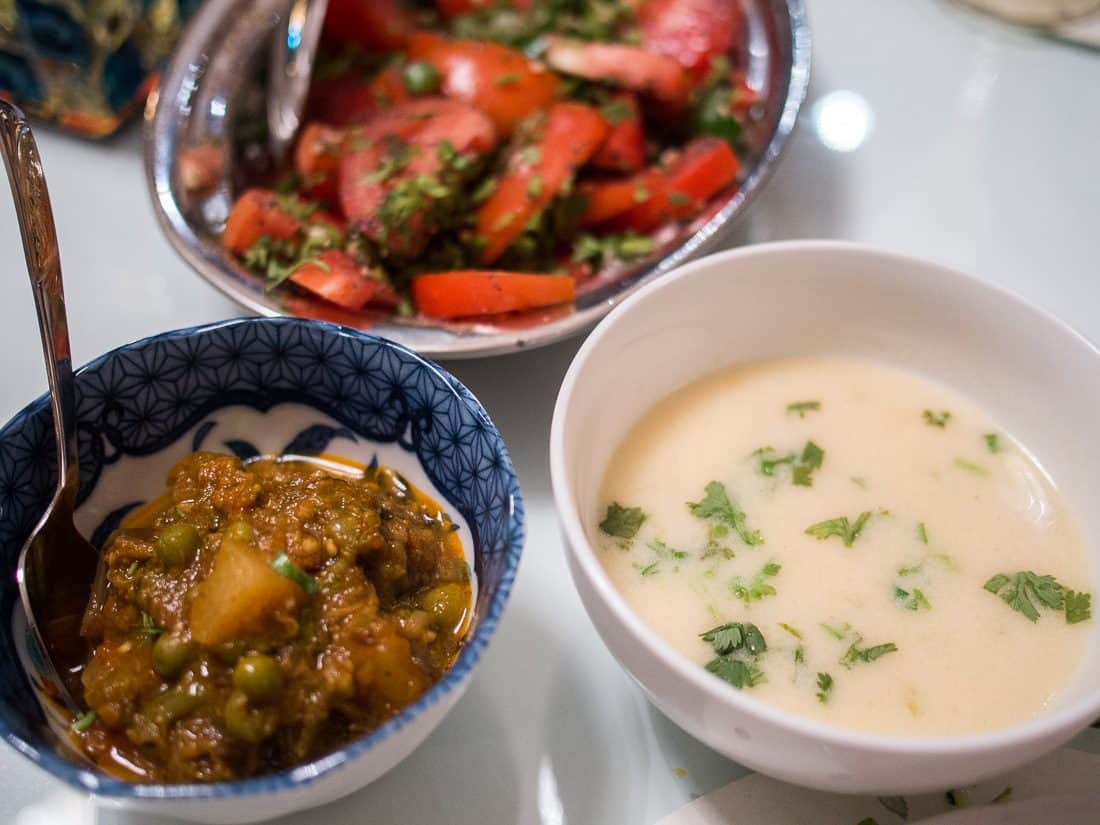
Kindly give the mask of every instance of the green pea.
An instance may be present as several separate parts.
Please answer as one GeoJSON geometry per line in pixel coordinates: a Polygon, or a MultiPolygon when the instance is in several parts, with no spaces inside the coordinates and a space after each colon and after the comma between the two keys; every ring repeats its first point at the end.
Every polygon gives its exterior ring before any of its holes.
{"type": "Polygon", "coordinates": [[[224,538],[245,543],[251,542],[254,537],[254,531],[251,525],[246,522],[237,520],[230,523],[225,529],[224,534],[224,538]]]}
{"type": "Polygon", "coordinates": [[[236,640],[221,644],[213,648],[212,652],[217,659],[226,665],[233,665],[238,661],[245,651],[245,645],[243,641],[236,640]]]}
{"type": "Polygon", "coordinates": [[[422,62],[412,62],[405,66],[402,73],[402,80],[407,90],[413,95],[427,94],[438,90],[442,82],[442,77],[439,71],[430,63],[422,62]]]}
{"type": "Polygon", "coordinates": [[[283,685],[282,673],[279,665],[272,657],[261,654],[251,654],[241,658],[234,667],[233,678],[234,687],[241,691],[253,702],[264,704],[269,703],[276,699],[282,691],[283,685]]]}
{"type": "Polygon", "coordinates": [[[142,713],[152,719],[160,721],[169,722],[185,717],[198,707],[202,700],[202,692],[197,690],[192,691],[181,685],[177,685],[150,699],[142,706],[142,713]]]}
{"type": "Polygon", "coordinates": [[[156,673],[165,679],[173,679],[181,673],[190,660],[192,653],[192,646],[175,634],[165,633],[158,638],[153,647],[152,653],[153,667],[156,673]]]}
{"type": "Polygon", "coordinates": [[[274,712],[269,708],[258,708],[250,706],[247,695],[243,691],[233,690],[227,700],[223,710],[226,731],[234,738],[249,744],[257,745],[274,731],[276,721],[274,712]]]}
{"type": "Polygon", "coordinates": [[[183,567],[189,563],[197,550],[201,540],[198,530],[192,525],[185,522],[177,522],[162,528],[156,540],[155,549],[158,558],[167,567],[183,567]]]}
{"type": "Polygon", "coordinates": [[[426,592],[421,599],[421,605],[432,617],[433,623],[438,627],[451,631],[457,628],[469,607],[469,602],[466,588],[458,584],[451,583],[437,586],[426,592]]]}

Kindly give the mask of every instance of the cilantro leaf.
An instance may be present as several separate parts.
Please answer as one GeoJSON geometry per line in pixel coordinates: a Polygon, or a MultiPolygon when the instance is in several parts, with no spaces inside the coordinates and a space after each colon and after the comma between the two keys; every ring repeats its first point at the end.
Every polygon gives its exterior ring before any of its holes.
{"type": "Polygon", "coordinates": [[[773,561],[766,564],[747,582],[741,577],[734,577],[730,583],[730,588],[734,596],[740,599],[748,606],[751,602],[760,600],[766,597],[776,595],[776,590],[767,580],[778,575],[781,569],[781,565],[773,561]]]}
{"type": "Polygon", "coordinates": [[[886,643],[867,648],[857,647],[862,640],[858,638],[850,646],[840,661],[841,665],[848,669],[859,663],[871,663],[885,655],[898,650],[895,643],[886,643]]]}
{"type": "Polygon", "coordinates": [[[712,673],[738,689],[755,686],[764,680],[763,673],[754,665],[737,659],[721,656],[712,660],[705,666],[706,670],[712,673]]]}
{"type": "Polygon", "coordinates": [[[928,544],[928,540],[926,528],[924,522],[920,522],[917,526],[916,533],[917,531],[917,537],[920,542],[926,545],[928,544]]]}
{"type": "Polygon", "coordinates": [[[922,590],[918,588],[914,588],[908,591],[895,585],[894,592],[895,601],[902,607],[914,612],[931,609],[931,605],[922,590]]]}
{"type": "Polygon", "coordinates": [[[863,511],[852,524],[846,516],[827,520],[812,525],[805,530],[805,534],[813,536],[819,540],[825,540],[831,537],[839,537],[846,547],[851,547],[872,515],[871,511],[863,511]]]}
{"type": "Polygon", "coordinates": [[[699,637],[711,645],[716,654],[725,655],[743,649],[755,656],[767,650],[767,645],[763,635],[754,624],[732,622],[710,629],[699,637]]]}
{"type": "Polygon", "coordinates": [[[661,540],[657,539],[647,544],[660,559],[666,560],[670,559],[675,560],[680,560],[687,559],[690,554],[686,552],[671,547],[661,540]]]}
{"type": "Polygon", "coordinates": [[[600,522],[599,527],[601,531],[608,535],[626,539],[633,539],[648,516],[641,508],[633,507],[624,507],[614,501],[607,509],[604,519],[600,522]]]}
{"type": "Polygon", "coordinates": [[[658,567],[661,561],[657,560],[647,565],[634,564],[634,566],[644,578],[654,575],[658,572],[658,567]]]}
{"type": "Polygon", "coordinates": [[[794,637],[800,640],[803,638],[801,632],[792,626],[784,622],[780,622],[779,625],[782,629],[794,637]]]}
{"type": "Polygon", "coordinates": [[[1068,624],[1074,624],[1089,620],[1091,616],[1091,594],[1067,589],[1065,593],[1065,608],[1066,620],[1068,624]]]}
{"type": "Polygon", "coordinates": [[[847,623],[837,626],[830,625],[826,623],[821,623],[820,627],[828,633],[829,635],[838,640],[843,640],[851,630],[851,625],[847,623]]]}
{"type": "Polygon", "coordinates": [[[721,482],[713,481],[706,485],[704,498],[698,502],[689,502],[688,506],[692,514],[699,518],[717,521],[732,528],[746,545],[755,546],[763,544],[764,540],[759,531],[749,530],[746,524],[746,515],[728,495],[725,487],[721,482]]]}
{"type": "Polygon", "coordinates": [[[762,475],[770,477],[774,476],[776,468],[781,465],[793,463],[797,457],[794,453],[789,454],[785,456],[775,457],[779,454],[771,447],[762,447],[755,451],[752,455],[759,458],[759,471],[762,475]]]}
{"type": "Polygon", "coordinates": [[[982,436],[990,453],[996,454],[1002,451],[1002,448],[999,441],[999,435],[996,433],[987,433],[982,436]]]}
{"type": "Polygon", "coordinates": [[[988,475],[988,470],[980,465],[959,457],[954,460],[955,466],[965,471],[975,475],[985,476],[988,475]]]}
{"type": "Polygon", "coordinates": [[[945,428],[952,415],[949,411],[943,411],[936,413],[931,410],[927,409],[923,411],[922,416],[926,424],[929,426],[942,429],[945,428]]]}
{"type": "Polygon", "coordinates": [[[812,486],[812,473],[821,467],[824,459],[824,451],[812,441],[807,441],[797,464],[793,469],[793,484],[807,487],[812,486]]]}
{"type": "Polygon", "coordinates": [[[818,411],[821,409],[821,401],[812,400],[806,401],[795,402],[788,404],[786,409],[788,414],[795,414],[804,419],[807,412],[818,411]]]}
{"type": "MultiPolygon", "coordinates": [[[[1062,610],[1065,602],[1065,590],[1052,575],[1039,575],[1030,571],[1021,571],[1014,574],[996,574],[984,584],[984,589],[998,596],[1013,609],[1022,614],[1032,622],[1039,621],[1039,606],[1044,606],[1056,610],[1062,610]]],[[[1080,599],[1075,604],[1075,614],[1079,612],[1080,599]]]]}
{"type": "Polygon", "coordinates": [[[816,695],[818,699],[822,704],[827,703],[830,694],[834,684],[833,678],[829,673],[819,672],[817,675],[817,683],[818,691],[816,695]]]}

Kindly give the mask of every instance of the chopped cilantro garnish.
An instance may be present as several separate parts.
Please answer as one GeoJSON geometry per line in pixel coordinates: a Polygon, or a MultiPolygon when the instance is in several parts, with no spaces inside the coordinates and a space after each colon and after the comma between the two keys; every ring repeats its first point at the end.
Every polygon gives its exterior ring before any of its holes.
{"type": "Polygon", "coordinates": [[[873,514],[869,511],[865,511],[859,515],[854,523],[850,523],[848,517],[840,517],[823,521],[806,528],[805,533],[821,540],[825,540],[831,537],[839,537],[846,547],[851,547],[873,514]]]}
{"type": "Polygon", "coordinates": [[[775,562],[768,562],[747,583],[742,577],[736,577],[731,580],[730,585],[731,591],[735,597],[742,600],[747,606],[751,603],[776,594],[775,588],[768,580],[778,575],[781,570],[781,565],[775,562]]]}
{"type": "Polygon", "coordinates": [[[828,633],[829,635],[838,640],[842,640],[848,635],[852,628],[850,624],[846,623],[842,625],[833,626],[826,623],[821,623],[820,627],[828,633]]]}
{"type": "Polygon", "coordinates": [[[677,191],[670,191],[667,195],[669,204],[673,207],[683,207],[689,205],[691,202],[691,197],[683,192],[677,191]]]}
{"type": "Polygon", "coordinates": [[[402,81],[407,90],[414,95],[429,94],[439,88],[442,82],[442,74],[430,63],[418,61],[409,63],[403,68],[401,76],[402,81]]]}
{"type": "Polygon", "coordinates": [[[496,85],[503,86],[515,85],[522,80],[522,75],[516,72],[511,72],[502,74],[496,77],[495,80],[496,85]]]}
{"type": "Polygon", "coordinates": [[[998,793],[991,801],[992,804],[996,804],[1003,803],[1009,800],[1012,794],[1013,786],[1006,786],[1003,790],[998,793]]]}
{"type": "Polygon", "coordinates": [[[916,532],[918,541],[926,545],[928,544],[928,540],[926,527],[923,521],[917,524],[916,532]]]}
{"type": "Polygon", "coordinates": [[[669,546],[663,541],[656,539],[648,545],[660,559],[667,560],[680,560],[687,559],[690,554],[684,551],[673,548],[669,546]]]}
{"type": "Polygon", "coordinates": [[[968,795],[965,790],[957,789],[952,789],[945,792],[945,802],[951,807],[955,807],[959,808],[966,807],[969,803],[968,795]]]}
{"type": "Polygon", "coordinates": [[[928,409],[923,411],[922,416],[926,424],[929,426],[942,429],[945,428],[952,415],[949,411],[942,411],[938,413],[928,409]]]}
{"type": "Polygon", "coordinates": [[[866,648],[861,648],[857,645],[863,640],[858,636],[840,660],[840,664],[849,670],[858,663],[871,663],[885,655],[899,650],[895,643],[885,643],[866,648]]]}
{"type": "Polygon", "coordinates": [[[534,199],[538,198],[542,191],[543,187],[543,179],[541,175],[542,174],[534,173],[528,181],[527,188],[527,194],[530,199],[534,199]]]}
{"type": "Polygon", "coordinates": [[[641,508],[633,507],[622,507],[618,502],[614,502],[608,506],[604,519],[599,525],[600,530],[609,535],[626,539],[632,539],[636,534],[647,517],[645,513],[641,508]]]}
{"type": "Polygon", "coordinates": [[[763,673],[756,668],[754,661],[747,662],[737,655],[748,656],[753,660],[768,649],[766,641],[756,626],[750,623],[728,623],[711,629],[702,634],[700,638],[711,646],[717,657],[706,665],[706,669],[738,688],[751,687],[763,681],[763,673]]]}
{"type": "Polygon", "coordinates": [[[764,677],[762,672],[753,664],[737,659],[719,656],[705,665],[705,669],[737,688],[753,687],[763,681],[764,677]]]}
{"type": "Polygon", "coordinates": [[[828,699],[833,687],[834,683],[833,677],[829,674],[824,672],[817,673],[817,685],[818,689],[816,696],[821,703],[827,703],[828,699]]]}
{"type": "Polygon", "coordinates": [[[799,486],[812,486],[812,473],[821,467],[824,459],[824,451],[812,441],[808,441],[804,447],[797,464],[793,467],[792,480],[793,484],[799,486]]]}
{"type": "Polygon", "coordinates": [[[914,612],[931,609],[931,605],[921,589],[915,588],[908,590],[895,586],[894,591],[894,599],[900,606],[914,612]]]}
{"type": "Polygon", "coordinates": [[[658,567],[660,562],[659,560],[647,565],[634,564],[634,566],[640,573],[644,577],[648,577],[654,575],[658,572],[658,567]]]}
{"type": "Polygon", "coordinates": [[[786,409],[788,414],[796,414],[801,418],[805,418],[806,412],[817,411],[821,410],[821,402],[816,400],[809,401],[801,401],[788,404],[786,409]]]}
{"type": "Polygon", "coordinates": [[[572,258],[575,263],[591,262],[597,269],[601,269],[614,261],[630,261],[650,254],[655,248],[655,243],[650,237],[631,232],[626,232],[619,234],[597,235],[582,233],[575,238],[572,258]]]}
{"type": "Polygon", "coordinates": [[[631,119],[632,113],[632,108],[626,100],[621,98],[612,100],[604,104],[600,109],[602,116],[612,125],[617,125],[631,119]]]}
{"type": "Polygon", "coordinates": [[[689,502],[688,506],[694,516],[719,522],[732,528],[746,545],[753,546],[762,545],[764,541],[759,531],[749,530],[746,524],[746,515],[728,495],[725,487],[721,482],[713,481],[706,485],[704,498],[698,502],[689,502]]]}
{"type": "Polygon", "coordinates": [[[995,454],[1001,452],[1002,448],[999,441],[999,435],[996,433],[988,433],[983,435],[984,440],[990,453],[994,453],[995,454]]]}
{"type": "Polygon", "coordinates": [[[157,625],[154,619],[148,613],[142,612],[141,617],[141,624],[138,629],[138,633],[146,636],[155,637],[163,634],[164,628],[157,625]]]}
{"type": "Polygon", "coordinates": [[[1067,624],[1074,624],[1089,620],[1091,616],[1091,594],[1066,589],[1064,602],[1067,624]]]}
{"type": "Polygon", "coordinates": [[[1065,612],[1067,623],[1074,624],[1091,619],[1091,594],[1066,589],[1051,575],[1040,575],[1030,571],[1020,571],[1013,574],[996,574],[984,584],[984,589],[998,596],[1012,608],[1033,622],[1039,621],[1039,607],[1065,612]]]}
{"type": "Polygon", "coordinates": [[[801,640],[803,637],[800,631],[788,624],[780,621],[779,626],[785,631],[796,638],[801,640]]]}
{"type": "Polygon", "coordinates": [[[902,567],[898,569],[898,576],[905,577],[917,574],[923,569],[924,564],[921,562],[916,564],[902,567]]]}
{"type": "Polygon", "coordinates": [[[636,203],[644,203],[650,199],[651,195],[644,182],[639,179],[634,183],[634,193],[633,198],[636,203]]]}
{"type": "Polygon", "coordinates": [[[988,475],[988,470],[985,468],[977,464],[962,458],[956,458],[954,462],[955,466],[969,473],[982,476],[988,475]]]}
{"type": "Polygon", "coordinates": [[[310,576],[294,564],[284,552],[280,552],[272,562],[273,570],[296,583],[304,590],[311,595],[317,593],[319,588],[317,582],[310,576]]]}
{"type": "Polygon", "coordinates": [[[776,468],[781,465],[793,463],[797,457],[794,453],[781,456],[771,447],[763,447],[754,451],[753,455],[759,459],[759,472],[763,475],[771,477],[774,476],[776,468]]]}

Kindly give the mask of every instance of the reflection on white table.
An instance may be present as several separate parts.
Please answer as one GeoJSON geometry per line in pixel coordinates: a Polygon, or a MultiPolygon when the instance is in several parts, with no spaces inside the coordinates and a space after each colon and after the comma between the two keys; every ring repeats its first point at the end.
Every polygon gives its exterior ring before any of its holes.
{"type": "MultiPolygon", "coordinates": [[[[1093,338],[1100,338],[1097,193],[1100,189],[1100,59],[1086,51],[1044,41],[959,10],[946,0],[808,0],[815,50],[815,72],[808,114],[770,186],[731,241],[737,243],[804,237],[843,238],[920,255],[1001,283],[1066,319],[1093,338]]],[[[584,615],[564,565],[549,486],[546,445],[553,400],[577,341],[488,361],[449,365],[486,405],[510,446],[525,493],[529,537],[512,602],[466,697],[420,750],[380,782],[331,807],[289,820],[296,823],[500,825],[648,825],[746,772],[691,739],[653,710],[604,649],[584,615]]],[[[137,130],[101,146],[43,130],[39,137],[57,214],[77,363],[147,334],[233,316],[238,310],[187,270],[160,235],[147,202],[137,130]]],[[[44,801],[52,824],[137,825],[139,820],[93,807],[37,771],[9,748],[0,750],[0,822],[30,823],[44,801]]],[[[0,412],[5,419],[44,389],[31,302],[20,262],[0,286],[0,338],[5,356],[0,412]]],[[[0,234],[13,256],[19,249],[14,216],[4,203],[0,234]]]]}

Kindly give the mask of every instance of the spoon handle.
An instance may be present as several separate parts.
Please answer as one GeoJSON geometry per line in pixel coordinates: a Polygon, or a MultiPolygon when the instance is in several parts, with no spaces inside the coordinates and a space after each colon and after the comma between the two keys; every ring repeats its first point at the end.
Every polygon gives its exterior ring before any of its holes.
{"type": "Polygon", "coordinates": [[[285,21],[280,20],[277,24],[270,56],[267,104],[270,149],[274,158],[279,161],[286,155],[298,131],[309,88],[314,60],[329,0],[290,0],[285,21]]]}
{"type": "Polygon", "coordinates": [[[70,347],[56,231],[44,173],[35,139],[23,114],[16,106],[0,99],[0,148],[14,200],[41,333],[51,399],[51,406],[58,457],[58,491],[68,493],[70,507],[75,497],[79,471],[75,419],[75,399],[70,347]]]}

